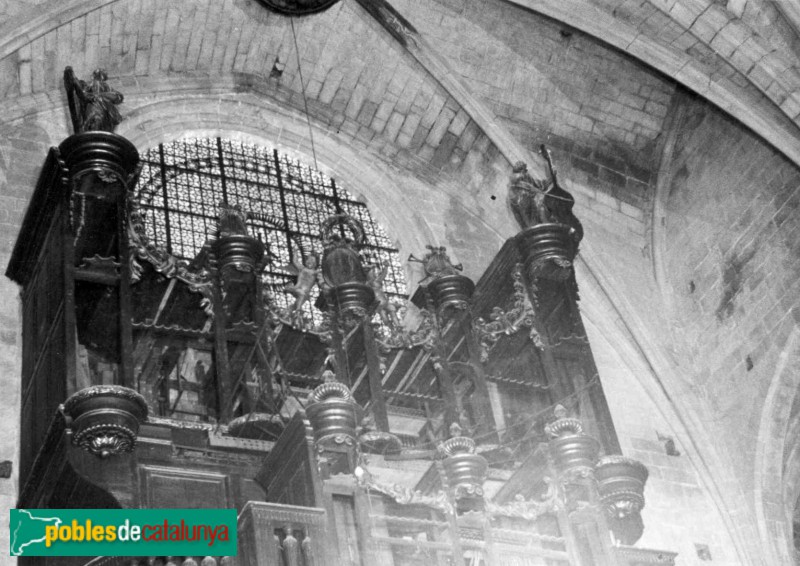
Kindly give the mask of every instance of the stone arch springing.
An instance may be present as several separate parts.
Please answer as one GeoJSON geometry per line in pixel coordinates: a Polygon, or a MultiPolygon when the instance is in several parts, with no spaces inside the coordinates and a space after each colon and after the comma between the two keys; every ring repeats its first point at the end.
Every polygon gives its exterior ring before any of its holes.
{"type": "Polygon", "coordinates": [[[782,353],[768,392],[761,418],[758,437],[755,472],[755,508],[762,540],[774,542],[762,546],[777,555],[766,557],[765,563],[784,564],[794,563],[794,550],[792,520],[798,501],[797,489],[786,488],[800,484],[800,457],[792,443],[792,423],[800,418],[793,409],[800,399],[798,392],[800,385],[800,329],[795,328],[782,349],[782,353]]]}

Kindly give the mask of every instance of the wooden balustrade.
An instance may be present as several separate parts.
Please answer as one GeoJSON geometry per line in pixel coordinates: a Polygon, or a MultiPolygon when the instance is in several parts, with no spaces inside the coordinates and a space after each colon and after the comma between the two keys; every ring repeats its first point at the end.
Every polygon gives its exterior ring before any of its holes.
{"type": "Polygon", "coordinates": [[[234,557],[99,557],[89,562],[85,566],[340,566],[336,551],[331,551],[326,536],[326,512],[322,509],[250,501],[246,504],[239,516],[238,527],[238,555],[234,557]]]}
{"type": "MultiPolygon", "coordinates": [[[[541,531],[535,521],[516,520],[514,525],[489,524],[479,515],[457,518],[455,523],[445,520],[438,514],[421,517],[370,514],[368,518],[372,527],[368,536],[373,561],[388,565],[410,564],[438,566],[452,562],[454,556],[461,554],[465,564],[488,566],[536,566],[541,565],[570,566],[570,557],[565,538],[541,531]]],[[[380,502],[373,498],[373,508],[381,508],[380,502]]]]}
{"type": "MultiPolygon", "coordinates": [[[[515,524],[489,525],[476,517],[458,519],[455,527],[436,513],[428,514],[427,518],[373,514],[366,516],[371,526],[360,532],[371,549],[364,561],[351,561],[338,550],[336,542],[326,537],[326,529],[329,525],[332,532],[336,530],[323,509],[258,502],[249,502],[238,518],[238,557],[99,557],[85,566],[335,566],[355,564],[380,564],[384,566],[443,566],[453,563],[453,556],[462,555],[464,564],[478,566],[569,566],[578,562],[571,561],[565,538],[539,531],[534,521],[515,520],[515,524]]],[[[648,563],[674,565],[675,553],[627,547],[614,547],[615,563],[633,566],[648,563]]]]}
{"type": "Polygon", "coordinates": [[[326,534],[326,515],[323,509],[251,501],[244,508],[239,517],[238,535],[239,539],[239,553],[234,563],[238,566],[324,566],[339,564],[334,551],[332,554],[326,534]]]}
{"type": "Polygon", "coordinates": [[[99,557],[86,564],[86,566],[233,566],[235,563],[232,557],[193,556],[189,557],[181,557],[166,556],[162,557],[99,557]]]}

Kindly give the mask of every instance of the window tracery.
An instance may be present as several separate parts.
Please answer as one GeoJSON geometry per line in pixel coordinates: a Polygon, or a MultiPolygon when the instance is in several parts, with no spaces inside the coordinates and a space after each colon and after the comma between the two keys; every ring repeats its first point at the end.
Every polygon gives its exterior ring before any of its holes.
{"type": "MultiPolygon", "coordinates": [[[[320,226],[325,219],[334,214],[347,214],[360,221],[365,231],[366,243],[360,250],[366,264],[376,264],[385,268],[384,288],[390,299],[398,300],[406,294],[405,276],[398,251],[383,228],[373,219],[366,205],[326,175],[275,149],[218,138],[188,138],[160,145],[142,154],[142,168],[135,192],[135,198],[147,232],[153,244],[190,263],[196,260],[206,243],[216,236],[220,204],[240,207],[248,215],[247,226],[251,235],[266,244],[270,258],[262,275],[265,286],[278,308],[289,309],[294,298],[284,290],[295,281],[294,265],[322,249],[320,226]]],[[[319,290],[315,288],[311,297],[302,307],[307,318],[316,320],[321,316],[313,307],[319,290]]]]}

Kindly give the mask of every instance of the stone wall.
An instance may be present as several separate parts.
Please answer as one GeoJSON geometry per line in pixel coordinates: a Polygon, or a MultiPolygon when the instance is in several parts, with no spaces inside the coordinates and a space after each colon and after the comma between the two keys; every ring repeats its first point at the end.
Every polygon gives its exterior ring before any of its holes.
{"type": "MultiPolygon", "coordinates": [[[[649,476],[645,492],[645,507],[642,514],[645,525],[644,534],[638,545],[650,548],[668,550],[678,553],[676,564],[702,566],[705,562],[698,556],[698,548],[706,547],[716,565],[740,565],[730,534],[716,505],[695,468],[695,457],[692,447],[683,444],[674,419],[664,413],[640,382],[646,370],[635,364],[620,346],[618,337],[609,335],[613,333],[613,312],[598,313],[594,305],[583,309],[592,349],[610,408],[623,453],[642,462],[648,467],[649,476]],[[668,454],[667,444],[671,441],[671,449],[668,454]]],[[[592,295],[584,284],[585,294],[592,295]]]]}
{"type": "MultiPolygon", "coordinates": [[[[5,269],[18,233],[23,215],[48,149],[53,140],[52,133],[47,130],[47,120],[34,120],[25,120],[15,127],[4,128],[4,134],[0,141],[0,265],[5,269]]],[[[3,276],[0,280],[0,294],[4,299],[0,305],[0,389],[3,393],[3,399],[0,405],[0,421],[3,425],[0,435],[0,461],[11,460],[13,467],[12,478],[0,480],[0,506],[5,510],[16,506],[18,492],[20,379],[21,371],[21,335],[19,287],[3,276]]],[[[0,563],[10,563],[7,536],[0,541],[0,563]]],[[[9,513],[0,513],[0,530],[8,532],[9,513]]]]}
{"type": "MultiPolygon", "coordinates": [[[[758,468],[756,455],[762,445],[772,440],[763,436],[762,419],[788,422],[788,413],[794,391],[788,389],[780,394],[790,398],[767,405],[779,360],[786,355],[789,336],[796,331],[800,315],[800,170],[748,131],[698,100],[685,100],[686,112],[682,122],[671,173],[666,229],[668,244],[665,257],[674,310],[671,314],[675,332],[681,336],[683,366],[692,376],[696,392],[708,406],[706,423],[719,444],[719,451],[745,494],[755,494],[740,503],[752,514],[762,513],[759,508],[769,501],[767,516],[760,519],[761,534],[767,533],[766,520],[784,522],[781,493],[762,493],[762,476],[768,470],[758,468]]],[[[768,466],[777,466],[783,456],[777,453],[768,466]]],[[[785,434],[785,427],[773,427],[774,434],[785,434]]]]}
{"type": "Polygon", "coordinates": [[[543,142],[555,149],[559,165],[566,174],[639,209],[646,209],[651,195],[649,185],[658,166],[657,140],[675,88],[674,84],[618,52],[604,46],[577,30],[496,0],[477,3],[416,0],[402,0],[396,4],[469,86],[514,136],[534,153],[543,142]]]}

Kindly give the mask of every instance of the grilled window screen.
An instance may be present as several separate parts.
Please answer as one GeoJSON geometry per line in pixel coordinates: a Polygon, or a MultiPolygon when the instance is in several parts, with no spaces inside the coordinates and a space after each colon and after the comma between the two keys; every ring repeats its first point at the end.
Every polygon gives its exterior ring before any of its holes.
{"type": "MultiPolygon", "coordinates": [[[[160,145],[142,155],[143,169],[136,189],[150,239],[179,258],[191,261],[200,251],[205,242],[215,237],[220,203],[238,205],[250,214],[248,225],[251,234],[267,245],[271,258],[262,277],[279,305],[286,306],[294,299],[280,291],[284,284],[294,280],[291,271],[286,268],[299,253],[304,258],[311,252],[322,252],[319,224],[331,214],[346,213],[363,223],[368,243],[360,251],[366,263],[380,263],[389,267],[384,286],[388,295],[398,298],[405,296],[406,286],[398,249],[393,246],[384,229],[373,220],[365,204],[357,201],[351,194],[322,173],[273,149],[217,138],[191,138],[160,145]]],[[[309,315],[318,318],[312,311],[313,299],[306,307],[309,315]]]]}

